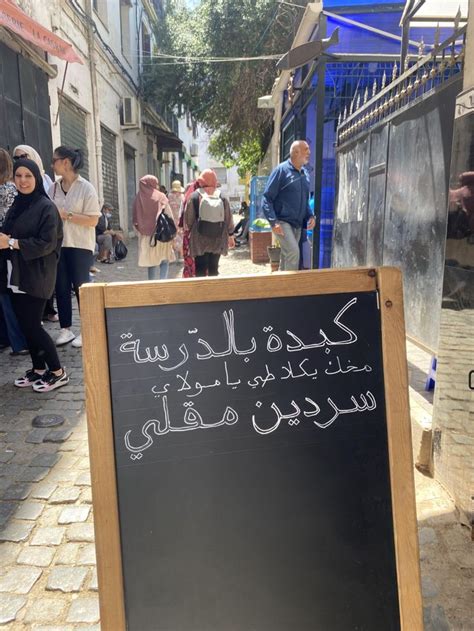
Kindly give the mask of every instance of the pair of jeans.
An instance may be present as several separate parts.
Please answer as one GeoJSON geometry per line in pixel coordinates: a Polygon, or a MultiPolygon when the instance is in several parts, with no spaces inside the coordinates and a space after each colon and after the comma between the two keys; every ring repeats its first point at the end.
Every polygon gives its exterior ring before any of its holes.
{"type": "Polygon", "coordinates": [[[89,271],[93,261],[93,256],[91,251],[86,249],[67,247],[62,248],[58,265],[56,285],[56,297],[59,319],[61,328],[69,328],[72,324],[72,304],[71,289],[75,293],[79,307],[79,289],[82,284],[89,282],[89,271]]]}
{"type": "Polygon", "coordinates": [[[195,257],[195,261],[196,277],[214,276],[218,276],[218,267],[220,258],[220,254],[208,253],[195,257]]]}
{"type": "Polygon", "coordinates": [[[169,267],[169,260],[163,260],[159,266],[153,266],[147,268],[148,272],[148,280],[162,280],[167,279],[168,275],[169,267]]]}
{"type": "Polygon", "coordinates": [[[16,316],[26,339],[28,349],[32,358],[33,368],[37,370],[43,370],[48,368],[52,371],[57,371],[61,369],[61,364],[57,352],[55,344],[42,325],[42,318],[46,300],[31,296],[27,294],[12,294],[11,301],[16,316]]]}
{"type": "Polygon", "coordinates": [[[283,235],[277,235],[279,240],[281,249],[279,271],[293,271],[299,269],[299,263],[300,255],[299,242],[301,234],[301,228],[296,228],[285,222],[279,222],[280,225],[283,231],[283,235]]]}
{"type": "Polygon", "coordinates": [[[27,349],[27,342],[21,328],[12,305],[11,298],[11,294],[7,293],[2,293],[0,296],[0,304],[3,311],[7,335],[12,351],[17,352],[27,349]]]}

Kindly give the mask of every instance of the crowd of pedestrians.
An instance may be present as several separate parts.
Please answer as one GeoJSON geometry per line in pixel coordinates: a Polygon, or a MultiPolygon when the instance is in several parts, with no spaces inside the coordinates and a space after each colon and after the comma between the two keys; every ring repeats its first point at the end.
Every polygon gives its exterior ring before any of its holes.
{"type": "MultiPolygon", "coordinates": [[[[99,263],[112,264],[118,257],[118,244],[124,240],[124,232],[112,228],[112,207],[106,203],[101,207],[93,185],[79,174],[84,162],[80,150],[61,145],[54,150],[51,166],[55,176],[54,182],[45,171],[41,156],[32,146],[18,145],[11,154],[0,148],[0,350],[11,348],[10,355],[31,355],[31,367],[24,375],[15,377],[14,384],[20,388],[30,387],[37,392],[46,392],[68,384],[69,377],[59,358],[57,348],[70,343],[78,349],[83,345],[80,332],[72,330],[72,298],[74,294],[79,308],[79,290],[94,270],[94,255],[99,263]],[[59,323],[59,330],[54,340],[42,326],[45,320],[59,323]]],[[[133,226],[138,238],[138,266],[146,268],[149,281],[167,279],[170,263],[183,260],[184,264],[183,277],[218,276],[219,258],[234,246],[234,228],[229,201],[222,196],[215,172],[208,168],[185,189],[179,180],[172,182],[169,194],[154,175],[146,175],[140,179],[138,192],[133,203],[133,226]],[[163,238],[158,233],[162,212],[171,228],[171,237],[163,238]]]]}
{"type": "MultiPolygon", "coordinates": [[[[111,228],[112,207],[106,203],[101,207],[93,185],[79,174],[84,161],[80,150],[64,146],[57,147],[54,151],[51,165],[55,175],[54,183],[45,171],[41,157],[33,147],[19,144],[10,155],[5,149],[0,150],[0,349],[11,347],[10,355],[31,355],[32,368],[14,381],[17,387],[32,387],[35,391],[44,392],[68,384],[68,375],[60,362],[56,348],[70,343],[79,349],[82,345],[81,333],[72,330],[72,297],[74,293],[80,310],[79,291],[82,284],[89,281],[95,254],[99,263],[113,264],[124,237],[122,231],[111,228]],[[54,341],[43,328],[43,320],[58,321],[60,329],[54,341]]],[[[243,218],[235,230],[229,202],[221,193],[216,173],[207,168],[184,189],[178,180],[172,182],[169,194],[154,175],[142,176],[133,205],[133,226],[138,238],[138,266],[146,268],[149,281],[167,279],[170,263],[183,259],[183,277],[218,276],[220,258],[236,245],[234,235],[246,238],[249,226],[248,207],[243,208],[243,218]],[[165,217],[169,229],[165,236],[159,231],[165,217]]],[[[305,141],[296,141],[291,147],[290,158],[275,169],[270,176],[263,197],[263,210],[281,246],[280,270],[298,270],[302,227],[313,228],[314,218],[309,199],[309,179],[305,166],[309,158],[309,147],[305,141]]]]}

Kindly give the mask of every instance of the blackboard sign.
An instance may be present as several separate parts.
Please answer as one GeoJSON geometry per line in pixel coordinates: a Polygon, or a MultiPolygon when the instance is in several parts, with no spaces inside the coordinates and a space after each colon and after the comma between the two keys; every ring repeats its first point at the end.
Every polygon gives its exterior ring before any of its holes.
{"type": "MultiPolygon", "coordinates": [[[[325,631],[422,629],[415,625],[407,626],[400,572],[403,555],[397,545],[396,504],[398,500],[391,459],[390,408],[384,373],[384,309],[394,310],[393,300],[385,300],[366,269],[363,283],[338,283],[329,293],[317,289],[320,273],[283,275],[245,280],[254,290],[233,295],[232,288],[240,285],[228,279],[140,285],[151,293],[137,305],[135,287],[128,299],[117,298],[128,286],[103,286],[108,386],[107,398],[111,409],[112,484],[115,492],[113,516],[117,538],[123,613],[122,628],[138,631],[325,631]],[[188,301],[181,300],[182,285],[187,285],[188,301]],[[278,291],[275,277],[287,287],[278,291]]],[[[98,507],[103,501],[100,480],[93,481],[103,628],[118,629],[107,625],[109,578],[101,575],[98,507]]],[[[416,524],[412,508],[403,518],[411,522],[410,541],[405,541],[416,573],[409,579],[417,592],[416,524]]],[[[406,471],[405,487],[413,500],[412,471],[406,471]]],[[[419,620],[416,597],[410,605],[412,620],[419,620]]],[[[97,326],[89,347],[97,354],[97,326]]],[[[96,393],[87,415],[97,414],[96,393]]],[[[88,419],[94,431],[98,431],[97,419],[88,419]]],[[[103,468],[104,444],[98,450],[103,468]]]]}

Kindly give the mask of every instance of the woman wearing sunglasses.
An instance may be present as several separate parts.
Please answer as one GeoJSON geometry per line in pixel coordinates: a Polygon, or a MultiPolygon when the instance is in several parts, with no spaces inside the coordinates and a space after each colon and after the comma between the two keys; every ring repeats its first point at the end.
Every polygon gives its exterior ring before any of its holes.
{"type": "Polygon", "coordinates": [[[56,205],[63,221],[64,236],[58,268],[56,287],[56,298],[61,329],[60,333],[56,340],[56,345],[60,346],[71,342],[74,347],[80,348],[82,344],[81,335],[76,336],[72,329],[72,310],[71,287],[73,288],[79,307],[79,289],[82,284],[89,282],[89,271],[92,264],[96,241],[95,227],[100,216],[100,209],[97,194],[92,184],[82,177],[79,172],[84,163],[81,151],[65,146],[59,146],[54,150],[52,164],[55,174],[60,178],[50,187],[49,194],[56,205]]]}

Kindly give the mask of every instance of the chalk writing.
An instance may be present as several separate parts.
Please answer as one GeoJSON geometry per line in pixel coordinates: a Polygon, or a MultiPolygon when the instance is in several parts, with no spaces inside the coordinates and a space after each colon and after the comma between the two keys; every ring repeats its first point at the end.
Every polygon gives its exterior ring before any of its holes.
{"type": "Polygon", "coordinates": [[[370,381],[373,368],[359,342],[359,334],[354,324],[359,298],[355,296],[338,303],[335,316],[321,315],[324,324],[318,326],[318,319],[309,322],[300,318],[286,322],[276,312],[273,317],[266,312],[265,323],[257,328],[240,316],[238,303],[214,311],[214,323],[196,319],[196,326],[190,328],[184,316],[160,325],[155,334],[152,328],[145,341],[142,335],[133,333],[133,327],[120,333],[119,353],[138,366],[147,366],[147,378],[151,379],[148,392],[157,402],[147,406],[150,411],[123,430],[123,441],[130,459],[138,462],[153,445],[159,448],[166,436],[203,430],[225,433],[225,428],[243,426],[261,437],[268,437],[284,427],[294,430],[328,430],[344,418],[371,413],[377,410],[377,402],[370,381]],[[359,359],[353,363],[351,356],[359,359]]]}

